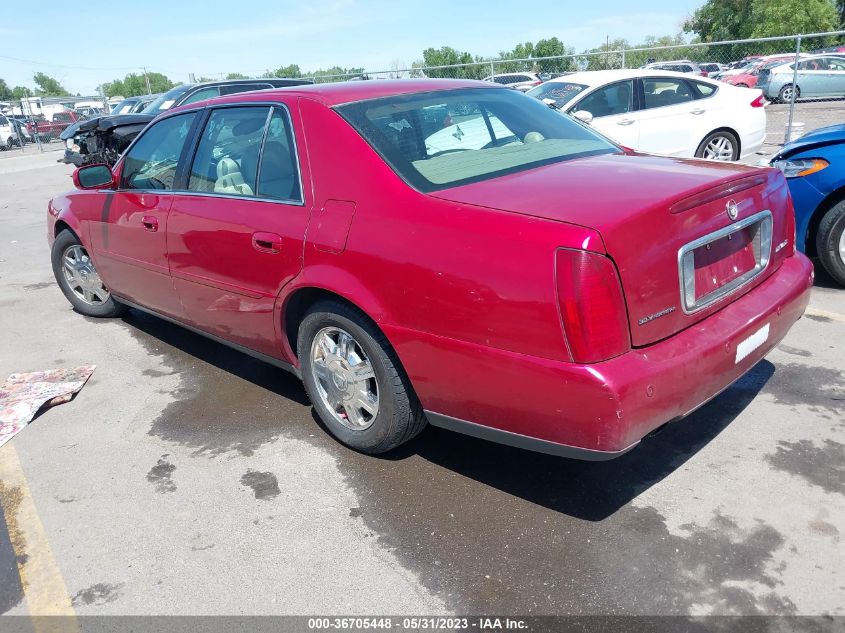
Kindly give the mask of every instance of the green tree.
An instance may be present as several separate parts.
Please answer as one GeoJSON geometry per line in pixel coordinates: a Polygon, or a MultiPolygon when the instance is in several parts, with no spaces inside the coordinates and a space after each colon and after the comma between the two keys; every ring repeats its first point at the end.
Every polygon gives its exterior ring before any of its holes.
{"type": "MultiPolygon", "coordinates": [[[[556,56],[571,55],[575,51],[571,49],[567,49],[563,42],[556,37],[539,40],[534,47],[534,56],[539,58],[556,56]]],[[[540,72],[563,72],[575,69],[572,58],[561,58],[557,59],[541,59],[537,60],[537,70],[540,72]]]]}
{"type": "Polygon", "coordinates": [[[161,73],[149,72],[146,76],[142,74],[131,73],[126,75],[123,79],[117,79],[102,85],[104,93],[109,97],[120,96],[129,97],[148,94],[147,83],[149,79],[150,88],[149,93],[158,93],[167,91],[175,85],[171,80],[161,73]]]}
{"type": "Polygon", "coordinates": [[[250,78],[248,76],[240,73],[234,72],[233,73],[229,73],[226,75],[226,79],[229,80],[246,79],[250,78]]]}
{"type": "Polygon", "coordinates": [[[282,78],[299,78],[303,76],[301,69],[297,64],[288,64],[290,65],[280,67],[271,73],[271,76],[282,78]]]}
{"type": "Polygon", "coordinates": [[[830,31],[836,30],[840,22],[840,16],[835,5],[832,0],[752,0],[751,19],[752,26],[751,37],[766,37],[830,31]]]}
{"type": "Polygon", "coordinates": [[[62,96],[70,94],[56,79],[41,72],[38,72],[32,77],[37,87],[35,91],[36,95],[41,96],[62,96]]]}
{"type": "Polygon", "coordinates": [[[0,78],[0,100],[7,101],[12,99],[12,89],[9,87],[4,79],[0,78]]]}
{"type": "Polygon", "coordinates": [[[431,48],[423,50],[423,62],[426,67],[462,64],[472,64],[472,65],[453,68],[428,69],[424,72],[428,77],[439,78],[439,77],[480,79],[489,74],[489,64],[484,63],[483,59],[479,57],[474,58],[470,53],[458,51],[445,45],[439,49],[431,48]]]}
{"type": "Polygon", "coordinates": [[[15,86],[12,90],[12,99],[19,100],[28,96],[32,96],[32,91],[25,87],[19,86],[15,86]]]}

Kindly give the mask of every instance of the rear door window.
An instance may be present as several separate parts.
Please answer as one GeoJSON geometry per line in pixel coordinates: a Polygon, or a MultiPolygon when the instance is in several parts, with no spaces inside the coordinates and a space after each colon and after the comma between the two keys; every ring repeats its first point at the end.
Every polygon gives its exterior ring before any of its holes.
{"type": "Polygon", "coordinates": [[[173,190],[178,163],[195,117],[197,113],[191,112],[166,118],[152,125],[138,138],[128,151],[124,159],[121,187],[127,189],[152,190],[173,190]]]}
{"type": "Polygon", "coordinates": [[[255,84],[240,84],[220,86],[220,95],[226,95],[258,90],[268,89],[274,87],[269,84],[259,83],[255,84]]]}
{"type": "Polygon", "coordinates": [[[220,108],[212,110],[201,136],[192,165],[188,182],[188,189],[194,191],[249,196],[255,195],[260,150],[269,113],[269,106],[220,108]]]}
{"type": "Polygon", "coordinates": [[[658,78],[645,78],[642,80],[644,92],[644,108],[647,109],[676,105],[691,101],[695,98],[691,88],[687,82],[680,79],[662,77],[658,78]]]}

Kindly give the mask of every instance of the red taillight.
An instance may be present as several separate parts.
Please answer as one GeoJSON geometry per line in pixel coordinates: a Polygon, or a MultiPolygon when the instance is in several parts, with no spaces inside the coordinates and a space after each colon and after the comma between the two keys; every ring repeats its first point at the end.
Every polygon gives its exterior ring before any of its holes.
{"type": "Polygon", "coordinates": [[[763,94],[760,94],[757,98],[752,101],[750,105],[755,108],[762,107],[764,107],[765,103],[766,103],[763,94]]]}
{"type": "Polygon", "coordinates": [[[556,254],[556,287],[562,325],[570,356],[575,363],[594,363],[620,355],[630,349],[630,340],[627,314],[621,285],[615,266],[610,259],[602,255],[581,250],[559,249],[556,254]]]}

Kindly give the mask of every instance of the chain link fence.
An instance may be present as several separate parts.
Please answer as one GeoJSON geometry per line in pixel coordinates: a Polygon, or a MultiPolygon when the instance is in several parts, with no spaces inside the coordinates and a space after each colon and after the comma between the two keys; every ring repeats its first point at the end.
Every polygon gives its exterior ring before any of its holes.
{"type": "Polygon", "coordinates": [[[0,148],[8,151],[17,150],[23,153],[35,151],[43,152],[64,150],[65,144],[60,135],[71,125],[94,116],[100,116],[109,111],[107,104],[99,97],[27,97],[16,101],[4,102],[2,116],[8,125],[3,126],[1,121],[0,148]]]}
{"type": "MultiPolygon", "coordinates": [[[[773,154],[783,143],[820,127],[845,122],[845,30],[826,33],[731,41],[611,50],[543,57],[476,60],[470,63],[430,66],[414,64],[410,67],[368,71],[358,74],[322,75],[308,78],[316,83],[378,79],[423,78],[451,78],[489,80],[525,91],[544,81],[580,71],[650,67],[708,76],[736,86],[761,90],[770,104],[766,108],[768,124],[763,154],[773,154]]],[[[0,139],[0,148],[22,150],[30,143],[41,151],[60,150],[65,147],[59,136],[63,130],[79,119],[109,111],[106,104],[96,97],[54,98],[32,97],[6,105],[3,112],[15,129],[13,143],[7,147],[6,139],[0,139]]]]}

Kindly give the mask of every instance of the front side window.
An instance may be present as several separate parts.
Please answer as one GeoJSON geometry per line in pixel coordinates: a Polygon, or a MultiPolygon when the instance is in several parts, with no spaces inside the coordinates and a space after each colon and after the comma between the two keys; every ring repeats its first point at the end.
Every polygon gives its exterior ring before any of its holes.
{"type": "Polygon", "coordinates": [[[671,78],[644,78],[643,84],[645,102],[643,106],[647,109],[681,104],[693,100],[694,96],[688,84],[683,80],[671,78]]]}
{"type": "Polygon", "coordinates": [[[588,95],[578,104],[573,109],[590,112],[594,118],[623,114],[633,111],[633,79],[609,85],[599,89],[588,95]]]}
{"type": "Polygon", "coordinates": [[[124,159],[121,187],[126,189],[147,190],[172,190],[177,170],[178,163],[196,113],[192,112],[166,118],[149,127],[135,142],[128,151],[124,159]]]}
{"type": "Polygon", "coordinates": [[[235,94],[250,91],[260,90],[272,88],[271,84],[256,83],[252,84],[232,84],[220,86],[220,94],[223,95],[235,94]]]}
{"type": "Polygon", "coordinates": [[[830,58],[828,61],[829,70],[834,71],[845,71],[845,60],[836,58],[830,58]]]}
{"type": "Polygon", "coordinates": [[[429,192],[585,156],[620,152],[619,148],[604,138],[540,102],[515,91],[498,89],[462,89],[395,96],[338,106],[337,110],[370,144],[400,176],[419,190],[429,192]]]}

